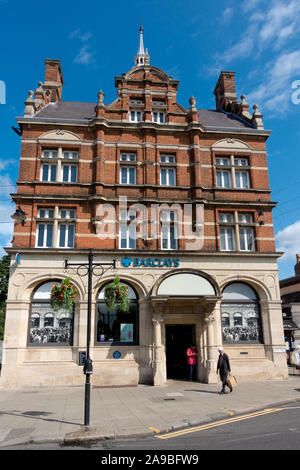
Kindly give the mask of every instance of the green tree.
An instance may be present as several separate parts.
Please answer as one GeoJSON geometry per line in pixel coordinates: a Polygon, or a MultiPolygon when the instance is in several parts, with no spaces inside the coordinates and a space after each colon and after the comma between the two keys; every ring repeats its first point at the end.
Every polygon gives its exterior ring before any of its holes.
{"type": "Polygon", "coordinates": [[[8,287],[9,273],[10,259],[10,255],[4,255],[0,261],[0,340],[3,340],[4,334],[5,315],[6,309],[6,302],[8,287]]]}

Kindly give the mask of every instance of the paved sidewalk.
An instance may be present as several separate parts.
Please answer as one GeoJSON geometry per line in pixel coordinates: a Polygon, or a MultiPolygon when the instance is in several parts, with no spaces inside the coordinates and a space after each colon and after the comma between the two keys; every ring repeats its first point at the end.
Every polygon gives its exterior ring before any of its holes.
{"type": "Polygon", "coordinates": [[[93,387],[91,393],[91,426],[87,429],[83,427],[84,405],[84,387],[57,387],[8,390],[0,389],[0,447],[28,443],[43,443],[56,442],[72,444],[86,440],[149,436],[162,432],[229,417],[231,413],[238,414],[278,406],[284,403],[300,400],[300,376],[291,376],[285,381],[271,381],[240,383],[231,394],[219,395],[220,385],[205,384],[181,381],[168,381],[165,385],[157,387],[142,385],[135,387],[103,388],[93,387]]]}

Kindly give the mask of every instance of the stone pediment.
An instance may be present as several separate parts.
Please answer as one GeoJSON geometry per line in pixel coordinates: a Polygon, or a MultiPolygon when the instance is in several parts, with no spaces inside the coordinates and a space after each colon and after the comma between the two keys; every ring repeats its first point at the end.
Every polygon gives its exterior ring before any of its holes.
{"type": "Polygon", "coordinates": [[[215,308],[217,303],[221,300],[221,296],[214,295],[208,296],[193,296],[189,297],[183,296],[161,296],[151,296],[150,301],[154,311],[158,314],[162,315],[168,313],[177,313],[179,309],[182,315],[187,314],[202,314],[207,315],[213,312],[215,308]]]}
{"type": "Polygon", "coordinates": [[[168,82],[170,81],[170,77],[164,72],[160,69],[156,67],[152,66],[148,66],[140,67],[142,66],[137,66],[133,68],[126,74],[125,75],[125,80],[142,80],[146,78],[153,81],[159,82],[163,81],[164,82],[168,82]]]}
{"type": "Polygon", "coordinates": [[[212,145],[212,148],[217,150],[219,149],[238,150],[250,150],[250,146],[240,140],[236,139],[228,138],[227,139],[223,139],[216,142],[212,145]]]}
{"type": "Polygon", "coordinates": [[[47,132],[43,134],[38,138],[39,142],[48,141],[46,142],[53,141],[57,142],[62,141],[67,141],[74,142],[78,143],[81,142],[81,138],[77,135],[74,133],[64,130],[58,130],[60,129],[48,132],[47,132]]]}

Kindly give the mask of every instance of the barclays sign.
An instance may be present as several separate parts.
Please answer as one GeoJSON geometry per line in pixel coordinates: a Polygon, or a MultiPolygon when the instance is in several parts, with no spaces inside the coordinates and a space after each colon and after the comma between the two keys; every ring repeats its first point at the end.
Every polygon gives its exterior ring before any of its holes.
{"type": "Polygon", "coordinates": [[[128,268],[128,267],[132,266],[133,267],[164,267],[175,268],[179,266],[180,262],[181,261],[177,258],[141,258],[133,257],[135,258],[127,257],[123,257],[121,262],[123,266],[128,268]]]}

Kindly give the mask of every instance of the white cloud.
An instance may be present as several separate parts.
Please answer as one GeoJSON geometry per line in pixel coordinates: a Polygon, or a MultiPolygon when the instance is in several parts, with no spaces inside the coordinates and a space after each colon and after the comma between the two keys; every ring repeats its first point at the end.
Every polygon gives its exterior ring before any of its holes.
{"type": "Polygon", "coordinates": [[[247,0],[241,5],[247,20],[245,31],[235,43],[227,48],[224,52],[217,55],[216,60],[217,69],[234,69],[234,62],[243,59],[251,60],[253,64],[252,73],[248,73],[248,81],[255,82],[255,86],[247,96],[247,101],[251,104],[255,103],[259,104],[263,113],[268,111],[268,117],[275,115],[285,117],[290,104],[293,91],[291,88],[293,81],[300,78],[300,50],[299,45],[300,23],[300,0],[272,0],[267,2],[259,0],[247,0]],[[264,58],[268,58],[267,63],[264,58]]]}
{"type": "Polygon", "coordinates": [[[17,165],[18,165],[18,162],[16,160],[10,159],[0,159],[0,171],[2,171],[8,167],[6,166],[17,165]]]}
{"type": "Polygon", "coordinates": [[[276,58],[276,60],[266,65],[266,68],[263,73],[264,82],[262,83],[247,96],[248,101],[261,103],[264,109],[269,111],[273,111],[277,113],[279,109],[282,112],[286,111],[291,101],[292,90],[291,85],[293,80],[299,76],[300,64],[300,49],[289,53],[283,53],[276,58]]]}
{"type": "Polygon", "coordinates": [[[88,47],[90,46],[84,45],[80,50],[78,54],[74,59],[74,62],[80,64],[88,65],[95,61],[94,60],[93,57],[95,53],[88,47]]]}
{"type": "Polygon", "coordinates": [[[91,32],[82,33],[80,29],[77,29],[70,33],[69,38],[72,39],[76,38],[83,42],[86,42],[93,36],[91,32]]]}
{"type": "Polygon", "coordinates": [[[228,7],[223,11],[222,16],[222,21],[223,23],[228,24],[231,20],[234,13],[234,12],[233,8],[228,7]]]}
{"type": "Polygon", "coordinates": [[[3,237],[6,239],[8,235],[10,236],[10,240],[12,239],[13,231],[14,224],[13,219],[10,219],[10,215],[14,214],[15,209],[14,205],[9,203],[5,204],[2,203],[0,209],[0,241],[2,246],[3,240],[4,242],[3,237]]]}
{"type": "MultiPolygon", "coordinates": [[[[288,0],[284,3],[278,0],[273,0],[263,9],[258,9],[249,17],[247,26],[240,40],[221,54],[218,59],[224,63],[229,63],[235,60],[243,58],[250,57],[254,50],[258,55],[267,48],[271,48],[275,50],[279,48],[287,41],[295,37],[300,30],[300,4],[299,0],[288,0]]],[[[259,6],[261,0],[247,0],[243,5],[243,9],[245,13],[259,6]]],[[[223,14],[227,11],[231,9],[226,9],[223,14]]]]}
{"type": "Polygon", "coordinates": [[[16,188],[16,186],[14,182],[13,182],[8,174],[2,174],[4,175],[0,175],[0,191],[1,199],[3,199],[2,195],[3,196],[7,196],[8,199],[10,197],[10,193],[14,191],[16,188]]]}
{"type": "Polygon", "coordinates": [[[296,254],[300,254],[300,220],[299,220],[293,224],[288,226],[276,234],[275,238],[277,250],[285,252],[283,256],[279,260],[280,262],[291,261],[296,261],[296,254]]]}
{"type": "Polygon", "coordinates": [[[288,38],[299,30],[300,10],[300,2],[297,0],[291,0],[285,3],[273,0],[271,7],[265,16],[264,22],[262,24],[259,33],[259,37],[262,43],[266,41],[270,42],[275,40],[275,45],[284,40],[288,38]]]}
{"type": "Polygon", "coordinates": [[[242,9],[246,12],[247,12],[253,9],[257,6],[257,4],[261,2],[261,0],[245,0],[242,5],[242,9]]]}
{"type": "Polygon", "coordinates": [[[84,44],[80,49],[74,60],[75,63],[80,64],[88,65],[94,62],[94,58],[95,52],[88,43],[89,41],[92,37],[93,36],[91,32],[87,32],[85,33],[80,30],[82,29],[76,29],[69,34],[69,39],[73,39],[71,40],[78,39],[81,43],[85,43],[84,44]]]}
{"type": "Polygon", "coordinates": [[[245,35],[242,40],[237,43],[233,46],[225,51],[222,55],[221,58],[224,63],[229,63],[234,60],[243,58],[248,57],[251,53],[254,47],[253,34],[254,36],[255,32],[253,28],[249,28],[248,32],[245,35]]]}
{"type": "MultiPolygon", "coordinates": [[[[14,223],[10,216],[14,213],[15,209],[15,205],[10,200],[10,193],[14,192],[16,188],[9,175],[5,174],[0,176],[0,197],[1,201],[0,208],[0,248],[3,246],[8,246],[13,236],[13,231],[14,223]]],[[[3,167],[8,166],[3,163],[6,163],[2,161],[0,163],[3,167]]],[[[0,255],[3,254],[0,249],[0,255]]]]}

